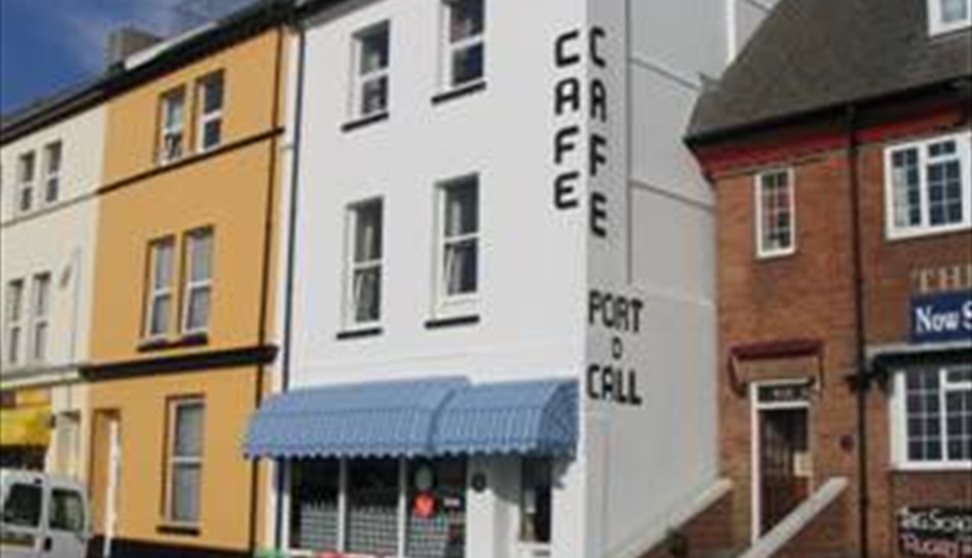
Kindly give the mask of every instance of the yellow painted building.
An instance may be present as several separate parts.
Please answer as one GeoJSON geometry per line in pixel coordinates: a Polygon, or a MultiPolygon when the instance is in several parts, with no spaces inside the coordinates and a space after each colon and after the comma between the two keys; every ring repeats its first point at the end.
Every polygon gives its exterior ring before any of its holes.
{"type": "Polygon", "coordinates": [[[267,470],[243,458],[241,445],[247,420],[271,384],[274,283],[278,222],[287,32],[279,13],[256,11],[220,24],[198,36],[159,45],[129,58],[125,72],[141,82],[112,97],[107,105],[104,183],[100,190],[90,364],[85,370],[92,416],[89,475],[97,545],[110,545],[112,556],[252,556],[261,541],[267,470]]]}

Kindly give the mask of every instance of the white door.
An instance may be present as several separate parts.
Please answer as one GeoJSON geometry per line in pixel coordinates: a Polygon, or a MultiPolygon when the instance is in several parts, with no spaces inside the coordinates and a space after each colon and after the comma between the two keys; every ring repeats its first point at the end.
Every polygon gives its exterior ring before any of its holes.
{"type": "Polygon", "coordinates": [[[87,545],[89,537],[87,503],[82,493],[76,487],[54,483],[50,487],[48,499],[48,535],[44,542],[45,546],[42,558],[84,558],[87,553],[87,545]]]}
{"type": "Polygon", "coordinates": [[[120,477],[121,459],[120,422],[116,416],[108,419],[107,429],[108,433],[108,441],[107,480],[104,497],[105,507],[103,532],[104,536],[103,556],[107,558],[111,556],[111,548],[117,525],[117,505],[118,485],[120,477]]]}

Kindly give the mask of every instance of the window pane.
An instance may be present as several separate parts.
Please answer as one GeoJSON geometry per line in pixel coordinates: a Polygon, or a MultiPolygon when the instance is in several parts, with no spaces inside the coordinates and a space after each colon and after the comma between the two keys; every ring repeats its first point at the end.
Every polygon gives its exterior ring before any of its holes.
{"type": "Polygon", "coordinates": [[[761,228],[760,251],[771,251],[784,250],[792,247],[793,242],[792,209],[792,188],[788,172],[773,172],[775,173],[760,175],[760,210],[762,219],[761,228]]]}
{"type": "Polygon", "coordinates": [[[950,23],[967,19],[969,16],[969,0],[941,0],[941,6],[942,19],[944,23],[950,23]]]}
{"type": "Polygon", "coordinates": [[[48,303],[49,296],[50,274],[37,274],[34,279],[34,305],[33,312],[35,317],[42,317],[47,315],[49,302],[48,303]]]}
{"type": "Polygon", "coordinates": [[[466,503],[465,498],[466,476],[466,463],[463,458],[438,460],[431,462],[422,461],[410,464],[408,478],[408,524],[405,554],[411,558],[462,558],[465,554],[465,541],[466,503]]]}
{"type": "Polygon", "coordinates": [[[928,165],[928,186],[930,221],[930,225],[945,225],[962,222],[962,206],[961,169],[958,159],[942,163],[928,165]]]}
{"type": "Polygon", "coordinates": [[[201,474],[200,466],[196,464],[182,464],[173,464],[171,503],[171,519],[179,522],[194,523],[199,520],[199,497],[201,474]]]}
{"type": "Polygon", "coordinates": [[[184,94],[181,90],[166,95],[163,100],[163,119],[164,127],[168,130],[172,130],[177,128],[181,128],[184,117],[184,94]]]}
{"type": "Polygon", "coordinates": [[[224,92],[223,81],[223,75],[220,73],[203,78],[203,109],[204,113],[211,113],[216,112],[222,109],[224,92]]]}
{"type": "Polygon", "coordinates": [[[389,51],[389,30],[387,26],[382,26],[379,28],[368,32],[361,35],[359,39],[360,43],[360,74],[363,75],[388,67],[389,51]]]}
{"type": "Polygon", "coordinates": [[[50,525],[51,529],[79,533],[83,531],[85,526],[85,514],[83,500],[77,492],[63,489],[53,489],[51,493],[50,508],[50,525]]]}
{"type": "Polygon", "coordinates": [[[368,80],[362,84],[361,111],[362,116],[384,111],[387,106],[387,97],[388,83],[386,75],[368,80]]]}
{"type": "Polygon", "coordinates": [[[478,188],[477,179],[471,178],[445,186],[445,233],[447,237],[478,232],[478,188]]]}
{"type": "Polygon", "coordinates": [[[156,289],[164,288],[170,286],[173,269],[173,243],[170,241],[158,242],[153,245],[154,274],[153,285],[156,289]]]}
{"type": "Polygon", "coordinates": [[[521,499],[520,503],[521,511],[520,540],[527,542],[549,543],[551,530],[552,479],[551,462],[545,459],[524,459],[522,464],[521,477],[521,499]]]}
{"type": "Polygon", "coordinates": [[[7,306],[6,313],[8,322],[16,322],[20,320],[23,302],[23,281],[12,281],[8,284],[7,297],[7,306]]]}
{"type": "Polygon", "coordinates": [[[171,303],[171,299],[170,295],[156,295],[152,300],[150,310],[150,326],[149,335],[156,335],[164,334],[168,329],[168,322],[171,303]]]}
{"type": "Polygon", "coordinates": [[[918,165],[918,150],[913,148],[895,152],[892,156],[892,193],[894,213],[894,223],[896,227],[907,227],[919,225],[921,221],[920,183],[918,165]]]}
{"type": "Polygon", "coordinates": [[[355,553],[378,555],[392,555],[397,553],[397,527],[399,488],[399,462],[391,459],[350,461],[347,494],[347,551],[355,553]]]}
{"type": "Polygon", "coordinates": [[[202,403],[175,403],[175,428],[174,457],[199,457],[202,453],[204,407],[202,403]]]}
{"type": "Polygon", "coordinates": [[[338,504],[340,475],[339,464],[337,460],[294,461],[291,466],[291,487],[290,512],[291,548],[319,551],[336,551],[339,525],[338,516],[338,504]]]}
{"type": "Polygon", "coordinates": [[[479,43],[468,47],[455,50],[453,54],[452,65],[453,63],[452,72],[453,80],[452,85],[457,86],[472,81],[480,79],[484,73],[484,45],[479,43]]]}
{"type": "Polygon", "coordinates": [[[445,256],[446,288],[447,294],[451,295],[476,292],[477,288],[478,264],[478,245],[475,239],[447,244],[445,256]]]}
{"type": "Polygon", "coordinates": [[[948,460],[972,460],[972,389],[963,389],[961,390],[949,390],[946,394],[946,412],[948,460]]]}
{"type": "Polygon", "coordinates": [[[203,136],[202,140],[204,149],[212,148],[221,142],[221,120],[217,119],[215,120],[210,120],[203,125],[203,136]]]}
{"type": "Polygon", "coordinates": [[[19,181],[22,183],[28,183],[34,181],[35,171],[35,154],[31,152],[21,156],[19,160],[19,181]]]}
{"type": "Polygon", "coordinates": [[[381,202],[370,202],[359,206],[355,210],[355,233],[354,262],[361,263],[381,259],[382,241],[382,207],[381,202]]]}
{"type": "Polygon", "coordinates": [[[18,364],[20,355],[19,350],[21,335],[19,327],[15,328],[9,328],[8,335],[7,360],[9,364],[18,364]]]}
{"type": "Polygon", "coordinates": [[[59,142],[55,142],[45,146],[45,152],[46,170],[47,174],[55,174],[60,172],[62,152],[62,144],[59,142]]]}
{"type": "Polygon", "coordinates": [[[48,324],[45,322],[41,322],[34,325],[34,336],[32,342],[32,357],[34,360],[41,361],[45,360],[46,356],[46,351],[48,332],[48,324]]]}
{"type": "Polygon", "coordinates": [[[212,244],[212,234],[210,230],[192,232],[189,237],[190,243],[190,281],[195,282],[209,280],[211,276],[212,244]]]}
{"type": "Polygon", "coordinates": [[[3,506],[3,521],[9,525],[23,527],[38,527],[42,504],[42,492],[41,487],[17,483],[11,486],[3,506]]]}
{"type": "Polygon", "coordinates": [[[191,287],[188,292],[189,300],[186,321],[186,329],[190,331],[194,331],[206,329],[208,322],[208,317],[210,310],[210,286],[191,287]]]}
{"type": "Polygon", "coordinates": [[[943,440],[941,429],[941,415],[939,370],[934,369],[908,371],[906,378],[906,391],[908,458],[914,461],[927,461],[941,459],[943,440]]]}
{"type": "Polygon", "coordinates": [[[354,274],[354,318],[357,323],[376,321],[380,318],[380,267],[363,270],[356,270],[354,274]]]}
{"type": "Polygon", "coordinates": [[[449,6],[450,20],[450,41],[454,42],[477,35],[482,33],[484,28],[484,5],[483,0],[452,0],[448,2],[449,6]]]}

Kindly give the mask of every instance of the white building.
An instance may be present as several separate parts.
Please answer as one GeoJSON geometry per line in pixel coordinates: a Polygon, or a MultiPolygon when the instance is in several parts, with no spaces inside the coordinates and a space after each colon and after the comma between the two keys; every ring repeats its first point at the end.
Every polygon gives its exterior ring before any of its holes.
{"type": "Polygon", "coordinates": [[[0,312],[3,354],[0,358],[0,387],[4,396],[3,431],[3,452],[5,465],[28,466],[84,478],[84,447],[86,391],[79,375],[79,365],[86,362],[88,353],[97,205],[95,196],[102,174],[105,115],[103,107],[83,108],[97,94],[87,86],[77,93],[51,100],[65,110],[31,107],[4,120],[0,157],[2,168],[2,195],[0,283],[5,301],[0,312]],[[53,118],[37,118],[42,110],[53,118]]]}
{"type": "Polygon", "coordinates": [[[487,558],[636,556],[660,542],[673,515],[716,483],[715,323],[712,197],[680,139],[705,76],[717,76],[768,8],[755,0],[423,0],[305,2],[301,33],[294,40],[291,172],[293,176],[291,260],[282,262],[283,384],[285,391],[256,415],[248,435],[247,452],[282,464],[281,497],[269,527],[282,548],[382,556],[487,558]]]}

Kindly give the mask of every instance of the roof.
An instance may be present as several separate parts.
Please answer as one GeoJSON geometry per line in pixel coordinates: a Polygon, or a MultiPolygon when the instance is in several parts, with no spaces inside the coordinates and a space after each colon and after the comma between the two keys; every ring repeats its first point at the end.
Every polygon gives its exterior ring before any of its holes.
{"type": "Polygon", "coordinates": [[[946,83],[972,75],[972,37],[969,28],[933,37],[928,33],[927,2],[916,0],[782,0],[766,19],[719,81],[709,86],[697,103],[688,131],[688,141],[699,141],[728,133],[837,107],[946,83]]]}
{"type": "Polygon", "coordinates": [[[572,379],[561,379],[498,383],[472,384],[463,377],[334,385],[294,390],[272,397],[251,417],[243,452],[250,457],[301,458],[428,456],[448,454],[515,454],[572,455],[575,449],[578,427],[577,383],[572,379]]]}

